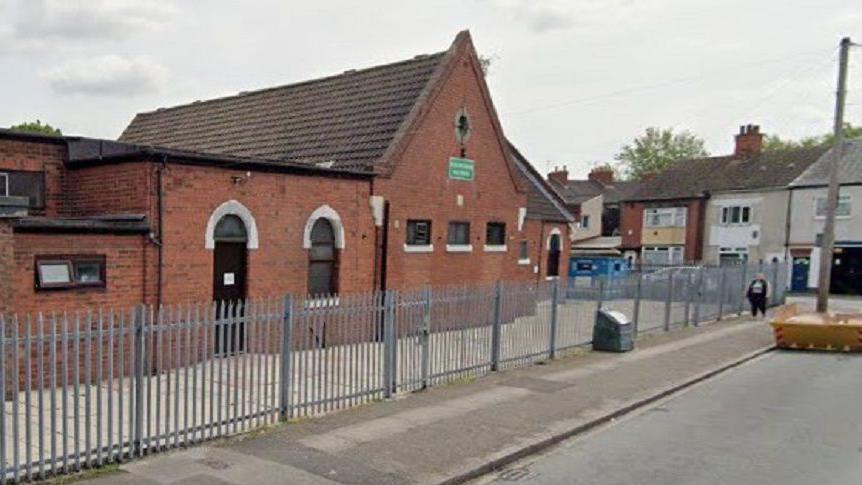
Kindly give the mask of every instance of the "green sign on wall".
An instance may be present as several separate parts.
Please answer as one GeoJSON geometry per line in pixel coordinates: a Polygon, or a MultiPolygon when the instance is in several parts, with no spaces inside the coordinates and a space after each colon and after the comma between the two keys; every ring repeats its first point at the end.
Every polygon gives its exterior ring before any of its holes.
{"type": "Polygon", "coordinates": [[[474,161],[469,159],[452,157],[449,162],[449,168],[448,170],[449,178],[454,180],[473,181],[475,173],[474,165],[474,161]]]}

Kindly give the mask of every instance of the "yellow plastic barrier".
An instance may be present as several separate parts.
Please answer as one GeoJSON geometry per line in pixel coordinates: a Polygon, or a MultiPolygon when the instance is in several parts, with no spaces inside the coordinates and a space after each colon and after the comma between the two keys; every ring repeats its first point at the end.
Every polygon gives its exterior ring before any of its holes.
{"type": "Polygon", "coordinates": [[[862,314],[839,314],[833,313],[823,314],[811,312],[800,313],[796,305],[791,303],[778,309],[771,324],[774,330],[775,340],[777,347],[787,349],[807,349],[852,352],[862,352],[862,314]]]}

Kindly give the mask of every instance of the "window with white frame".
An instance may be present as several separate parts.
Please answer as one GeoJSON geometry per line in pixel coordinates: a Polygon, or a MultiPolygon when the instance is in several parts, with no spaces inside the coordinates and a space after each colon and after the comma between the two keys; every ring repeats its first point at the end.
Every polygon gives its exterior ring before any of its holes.
{"type": "Polygon", "coordinates": [[[721,224],[726,225],[745,225],[750,224],[752,216],[752,210],[750,206],[744,205],[734,205],[732,206],[727,206],[721,207],[720,220],[721,218],[721,224]]]}
{"type": "MultiPolygon", "coordinates": [[[[836,209],[836,217],[849,217],[851,214],[851,204],[852,200],[850,195],[840,195],[836,209]]],[[[815,198],[815,217],[820,218],[825,218],[827,210],[827,197],[824,196],[815,198]]]]}
{"type": "Polygon", "coordinates": [[[649,265],[681,265],[684,261],[684,246],[659,246],[657,247],[643,247],[643,261],[649,265]]]}
{"type": "Polygon", "coordinates": [[[650,208],[645,210],[645,226],[653,228],[674,227],[685,227],[686,223],[687,207],[669,207],[667,208],[650,208]]]}
{"type": "Polygon", "coordinates": [[[581,228],[584,229],[588,229],[589,227],[590,219],[589,215],[582,215],[581,220],[581,228]]]}
{"type": "Polygon", "coordinates": [[[748,259],[748,248],[742,247],[719,247],[719,263],[721,266],[745,264],[748,259]]]}

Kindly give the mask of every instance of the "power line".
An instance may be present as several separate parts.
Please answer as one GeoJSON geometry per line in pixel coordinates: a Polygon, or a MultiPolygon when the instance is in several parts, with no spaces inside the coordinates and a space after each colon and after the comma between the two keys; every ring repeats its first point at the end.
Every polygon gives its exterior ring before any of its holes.
{"type": "MultiPolygon", "coordinates": [[[[515,116],[565,107],[573,105],[591,102],[621,95],[664,87],[694,81],[713,75],[717,73],[725,72],[729,69],[725,68],[724,69],[708,71],[695,75],[671,79],[659,82],[631,87],[613,91],[589,97],[573,99],[519,111],[508,112],[503,114],[505,116],[515,116]]],[[[815,51],[809,51],[779,58],[766,59],[744,63],[734,67],[734,71],[741,68],[761,66],[768,63],[781,62],[785,61],[789,59],[813,55],[822,53],[823,49],[815,51]]]]}

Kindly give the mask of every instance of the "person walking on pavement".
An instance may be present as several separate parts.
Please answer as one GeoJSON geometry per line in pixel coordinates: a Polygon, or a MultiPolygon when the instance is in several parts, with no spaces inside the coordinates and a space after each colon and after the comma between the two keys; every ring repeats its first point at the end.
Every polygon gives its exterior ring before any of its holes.
{"type": "Polygon", "coordinates": [[[758,273],[748,286],[746,291],[746,295],[750,304],[752,317],[756,317],[758,312],[765,317],[766,305],[770,290],[769,285],[765,277],[762,273],[758,273]]]}

